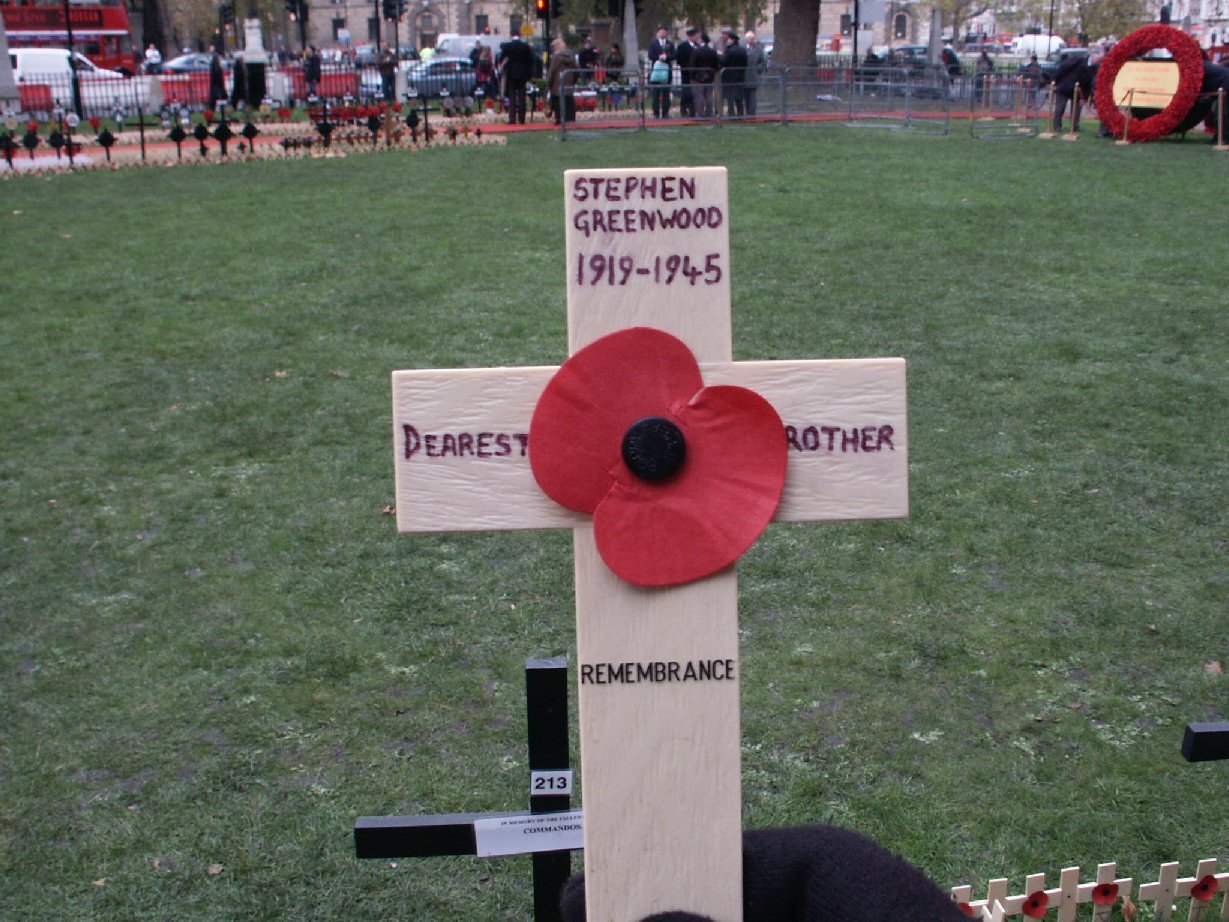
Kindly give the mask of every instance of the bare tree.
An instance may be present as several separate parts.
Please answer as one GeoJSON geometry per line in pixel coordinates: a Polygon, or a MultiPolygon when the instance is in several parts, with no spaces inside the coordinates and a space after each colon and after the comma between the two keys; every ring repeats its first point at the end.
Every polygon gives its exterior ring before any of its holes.
{"type": "Polygon", "coordinates": [[[966,25],[978,16],[990,9],[990,5],[982,0],[933,0],[932,7],[940,10],[944,27],[949,28],[954,39],[959,39],[966,33],[966,25]]]}
{"type": "Polygon", "coordinates": [[[1112,35],[1120,37],[1143,25],[1149,18],[1144,0],[1076,0],[1079,31],[1088,35],[1094,40],[1112,35]]]}

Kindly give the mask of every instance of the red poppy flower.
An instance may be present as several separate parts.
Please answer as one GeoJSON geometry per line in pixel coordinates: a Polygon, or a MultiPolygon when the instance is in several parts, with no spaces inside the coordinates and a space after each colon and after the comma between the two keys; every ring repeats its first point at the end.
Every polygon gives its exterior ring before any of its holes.
{"type": "Polygon", "coordinates": [[[1191,895],[1193,899],[1203,902],[1210,901],[1216,893],[1218,889],[1218,881],[1214,875],[1208,874],[1192,885],[1191,895]]]}
{"type": "Polygon", "coordinates": [[[1157,139],[1174,131],[1182,122],[1196,101],[1202,85],[1203,69],[1202,51],[1197,40],[1184,32],[1169,25],[1151,24],[1134,31],[1117,43],[1103,59],[1098,69],[1095,90],[1095,102],[1099,120],[1117,137],[1122,138],[1127,129],[1125,118],[1114,100],[1113,86],[1120,69],[1129,60],[1148,51],[1164,48],[1170,52],[1179,70],[1178,86],[1168,106],[1160,112],[1146,118],[1131,120],[1128,141],[1143,142],[1157,139]]]}
{"type": "Polygon", "coordinates": [[[704,386],[697,360],[684,343],[663,331],[640,327],[616,332],[591,343],[567,360],[547,385],[538,402],[530,425],[529,456],[535,479],[548,496],[567,508],[593,514],[596,546],[605,563],[624,580],[644,586],[668,586],[699,580],[733,563],[756,539],[774,515],[784,482],[787,449],[783,424],[773,407],[755,392],[735,386],[704,386]]]}
{"type": "Polygon", "coordinates": [[[957,903],[958,908],[967,916],[972,917],[974,916],[974,910],[970,903],[962,901],[957,903]]]}
{"type": "Polygon", "coordinates": [[[1049,898],[1045,891],[1036,891],[1028,896],[1022,905],[1021,910],[1024,915],[1033,918],[1041,918],[1046,914],[1049,898]]]}
{"type": "Polygon", "coordinates": [[[33,119],[29,119],[26,124],[27,131],[31,133],[36,133],[39,126],[37,121],[33,119]]]}
{"type": "Polygon", "coordinates": [[[1092,901],[1095,905],[1102,906],[1109,906],[1114,904],[1117,900],[1119,892],[1119,886],[1115,883],[1107,883],[1096,884],[1092,891],[1092,901]]]}
{"type": "Polygon", "coordinates": [[[96,116],[92,116],[87,120],[92,129],[96,132],[99,128],[101,124],[101,120],[96,116]]]}

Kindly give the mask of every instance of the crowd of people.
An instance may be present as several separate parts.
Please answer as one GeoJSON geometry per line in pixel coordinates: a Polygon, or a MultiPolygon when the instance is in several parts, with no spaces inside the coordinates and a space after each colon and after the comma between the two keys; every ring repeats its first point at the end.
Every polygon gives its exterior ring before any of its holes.
{"type": "Polygon", "coordinates": [[[673,101],[677,101],[679,116],[686,118],[713,117],[715,98],[723,99],[728,117],[755,116],[757,109],[757,94],[761,79],[768,65],[767,56],[754,31],[746,31],[742,37],[733,29],[722,29],[715,45],[708,33],[691,24],[684,31],[684,38],[676,42],[665,25],[659,25],[655,37],[649,44],[646,64],[650,98],[654,118],[670,119],[673,101]],[[721,96],[714,97],[717,86],[721,96]]]}
{"type": "MultiPolygon", "coordinates": [[[[684,38],[676,42],[663,24],[648,47],[644,73],[655,118],[670,118],[675,101],[681,117],[713,117],[716,84],[730,118],[756,115],[758,83],[767,67],[767,56],[753,31],[740,35],[732,29],[721,30],[719,47],[695,26],[686,27],[684,38]]],[[[553,40],[545,67],[549,111],[556,123],[575,120],[575,86],[621,80],[626,74],[627,62],[620,46],[615,42],[605,54],[589,37],[575,53],[563,38],[553,40]]],[[[476,46],[471,56],[479,82],[488,98],[504,98],[510,123],[525,123],[526,86],[538,73],[533,48],[520,37],[512,37],[493,55],[487,46],[476,46]]]]}

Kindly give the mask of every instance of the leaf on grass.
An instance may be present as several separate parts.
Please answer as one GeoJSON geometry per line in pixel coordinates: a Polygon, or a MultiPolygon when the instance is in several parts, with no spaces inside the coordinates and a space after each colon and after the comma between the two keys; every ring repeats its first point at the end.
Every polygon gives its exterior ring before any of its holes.
{"type": "Polygon", "coordinates": [[[1125,922],[1135,922],[1138,910],[1136,906],[1128,895],[1123,896],[1122,916],[1125,922]]]}
{"type": "Polygon", "coordinates": [[[348,378],[348,373],[344,371],[338,370],[330,370],[329,375],[335,378],[348,378]]]}
{"type": "Polygon", "coordinates": [[[395,506],[391,504],[387,504],[382,507],[381,512],[382,515],[395,515],[395,506]]]}
{"type": "Polygon", "coordinates": [[[104,877],[104,878],[95,879],[92,883],[95,888],[102,888],[106,886],[108,879],[104,877]]]}
{"type": "Polygon", "coordinates": [[[1211,661],[1204,664],[1203,669],[1206,675],[1218,675],[1223,674],[1224,670],[1222,665],[1219,661],[1211,661]]]}
{"type": "Polygon", "coordinates": [[[289,373],[287,370],[283,370],[279,369],[274,371],[274,376],[277,378],[283,378],[287,377],[289,373]]]}
{"type": "Polygon", "coordinates": [[[224,868],[222,864],[216,863],[208,865],[207,874],[212,877],[218,876],[223,873],[224,868]]]}

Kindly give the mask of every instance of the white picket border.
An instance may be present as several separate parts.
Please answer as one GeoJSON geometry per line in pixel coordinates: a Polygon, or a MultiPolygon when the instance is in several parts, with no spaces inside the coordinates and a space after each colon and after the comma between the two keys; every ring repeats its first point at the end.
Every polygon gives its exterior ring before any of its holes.
{"type": "Polygon", "coordinates": [[[1082,917],[1095,922],[1110,922],[1115,906],[1121,908],[1128,898],[1138,907],[1137,922],[1172,922],[1178,909],[1175,900],[1189,900],[1186,922],[1229,922],[1229,871],[1216,873],[1216,859],[1205,859],[1198,862],[1194,877],[1179,877],[1179,862],[1167,862],[1161,866],[1158,880],[1136,886],[1133,877],[1117,878],[1117,862],[1099,863],[1094,881],[1080,883],[1081,870],[1078,866],[1061,869],[1057,887],[1047,888],[1045,873],[1027,875],[1023,892],[1009,896],[1010,879],[997,877],[987,882],[985,898],[973,899],[973,886],[963,885],[950,888],[952,901],[969,906],[973,918],[989,922],[1000,922],[1011,917],[1024,916],[1024,908],[1033,894],[1044,893],[1047,901],[1045,912],[1040,918],[1054,922],[1080,922],[1080,906],[1091,903],[1093,912],[1082,917]],[[1093,905],[1094,890],[1105,883],[1117,886],[1117,898],[1113,904],[1104,906],[1093,905]],[[1217,881],[1217,889],[1210,900],[1204,901],[1191,897],[1194,886],[1209,875],[1217,881]],[[1147,915],[1139,904],[1154,903],[1152,915],[1147,915]]]}

